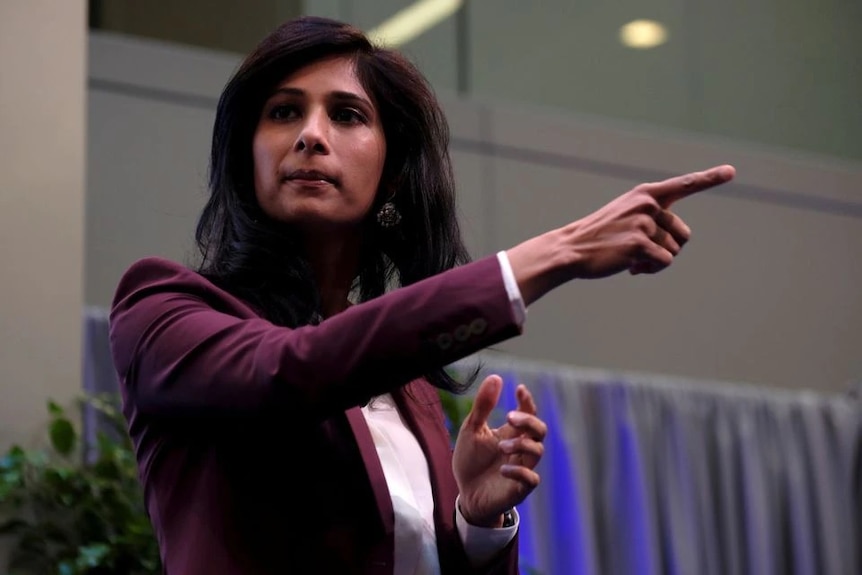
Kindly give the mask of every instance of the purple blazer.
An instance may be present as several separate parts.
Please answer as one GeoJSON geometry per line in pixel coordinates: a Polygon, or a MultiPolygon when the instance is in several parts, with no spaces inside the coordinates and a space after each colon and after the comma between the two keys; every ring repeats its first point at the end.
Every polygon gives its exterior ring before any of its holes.
{"type": "MultiPolygon", "coordinates": [[[[165,572],[174,575],[261,575],[290,573],[385,574],[393,572],[394,518],[390,496],[371,436],[359,407],[375,395],[391,391],[401,413],[427,457],[434,498],[438,553],[443,574],[471,573],[453,518],[457,488],[451,469],[451,448],[438,395],[421,375],[519,333],[496,258],[488,257],[353,307],[317,325],[291,329],[274,326],[241,301],[185,267],[163,259],[149,258],[135,263],[121,278],[111,312],[110,342],[121,385],[124,412],[135,448],[148,511],[159,541],[165,572]]],[[[485,572],[517,574],[517,537],[485,572]]]]}

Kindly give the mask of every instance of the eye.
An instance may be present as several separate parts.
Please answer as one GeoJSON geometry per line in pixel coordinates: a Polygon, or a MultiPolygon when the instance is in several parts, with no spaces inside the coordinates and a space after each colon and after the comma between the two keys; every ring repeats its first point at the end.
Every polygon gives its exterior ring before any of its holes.
{"type": "Polygon", "coordinates": [[[345,124],[357,124],[366,122],[365,116],[360,112],[352,108],[339,108],[332,113],[332,120],[335,122],[345,124]]]}
{"type": "Polygon", "coordinates": [[[287,120],[292,119],[298,116],[299,112],[296,106],[285,104],[279,104],[273,106],[269,111],[268,115],[271,119],[278,120],[287,120]]]}

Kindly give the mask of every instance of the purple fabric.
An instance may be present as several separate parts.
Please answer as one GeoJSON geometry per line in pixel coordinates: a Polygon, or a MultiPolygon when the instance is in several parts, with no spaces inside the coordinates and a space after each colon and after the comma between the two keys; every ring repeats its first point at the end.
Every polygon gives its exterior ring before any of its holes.
{"type": "MultiPolygon", "coordinates": [[[[110,319],[110,343],[148,507],[168,573],[195,575],[294,573],[391,573],[394,517],[389,496],[373,443],[357,406],[382,392],[391,392],[429,460],[441,565],[444,573],[470,573],[454,523],[454,503],[457,490],[451,470],[450,442],[437,395],[421,374],[519,333],[496,258],[491,256],[356,306],[317,325],[292,330],[275,326],[257,316],[250,307],[184,267],[163,259],[149,258],[132,266],[119,283],[110,319]]],[[[517,562],[516,540],[486,572],[515,573],[517,562]]]]}

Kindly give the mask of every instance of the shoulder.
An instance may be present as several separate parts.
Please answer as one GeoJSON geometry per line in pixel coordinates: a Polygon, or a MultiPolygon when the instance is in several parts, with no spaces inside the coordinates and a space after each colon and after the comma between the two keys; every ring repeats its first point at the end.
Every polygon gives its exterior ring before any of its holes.
{"type": "Polygon", "coordinates": [[[126,309],[144,300],[159,300],[174,299],[178,297],[205,301],[216,307],[222,307],[219,302],[245,307],[243,303],[234,296],[219,287],[199,273],[182,264],[160,257],[147,257],[134,262],[122,275],[115,292],[112,306],[112,310],[126,309]]]}
{"type": "Polygon", "coordinates": [[[182,264],[160,257],[146,257],[135,262],[124,272],[119,283],[119,291],[128,286],[135,286],[143,284],[174,280],[193,282],[199,281],[209,283],[201,275],[182,264]]]}
{"type": "Polygon", "coordinates": [[[128,369],[141,335],[159,326],[169,325],[181,318],[195,314],[198,324],[205,324],[214,317],[230,316],[241,319],[251,319],[260,317],[251,308],[238,298],[220,288],[202,275],[186,266],[167,259],[156,257],[147,257],[132,264],[121,277],[115,292],[109,316],[109,330],[115,365],[122,370],[128,369]]]}

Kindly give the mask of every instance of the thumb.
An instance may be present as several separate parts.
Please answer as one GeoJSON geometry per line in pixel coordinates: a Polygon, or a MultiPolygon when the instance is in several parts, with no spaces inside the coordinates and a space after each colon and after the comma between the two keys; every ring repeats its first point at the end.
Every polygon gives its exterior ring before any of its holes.
{"type": "Polygon", "coordinates": [[[482,382],[476,394],[472,408],[464,422],[464,427],[471,430],[476,431],[480,430],[487,422],[489,417],[499,400],[502,388],[502,378],[497,375],[491,375],[482,382]]]}

